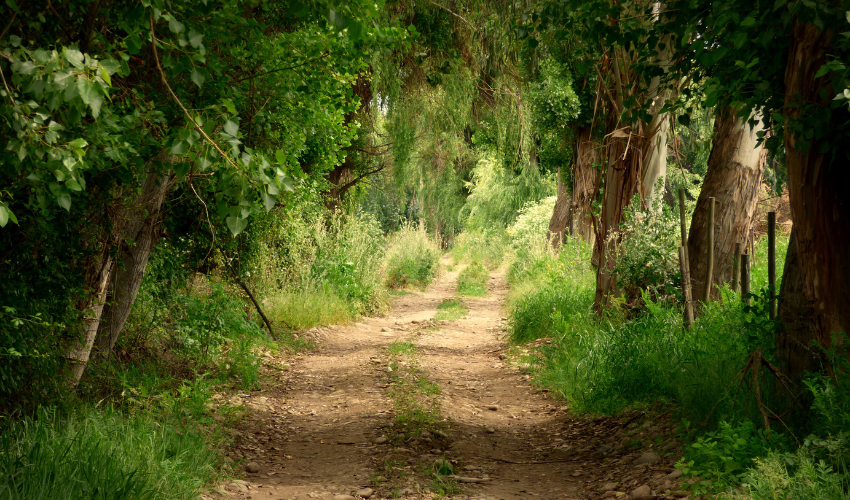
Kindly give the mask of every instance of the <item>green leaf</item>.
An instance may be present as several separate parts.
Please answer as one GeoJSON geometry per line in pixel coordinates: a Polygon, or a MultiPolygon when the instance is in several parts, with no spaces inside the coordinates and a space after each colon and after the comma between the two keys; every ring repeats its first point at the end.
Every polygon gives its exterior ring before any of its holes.
{"type": "Polygon", "coordinates": [[[9,219],[9,215],[8,209],[4,206],[0,205],[0,228],[5,227],[9,219]]]}
{"type": "Polygon", "coordinates": [[[224,98],[223,103],[228,112],[232,114],[236,114],[236,110],[233,101],[230,99],[225,99],[224,98]]]}
{"type": "Polygon", "coordinates": [[[753,26],[756,22],[756,21],[753,17],[747,16],[740,24],[740,26],[744,27],[753,26]]]}
{"type": "Polygon", "coordinates": [[[181,33],[184,29],[184,25],[180,22],[173,18],[172,17],[169,21],[169,28],[172,32],[177,33],[181,33]]]}
{"type": "Polygon", "coordinates": [[[70,190],[75,191],[77,192],[82,191],[82,187],[80,185],[76,180],[72,178],[68,178],[65,182],[65,186],[69,188],[70,190]]]}
{"type": "Polygon", "coordinates": [[[226,217],[226,223],[231,232],[233,236],[235,236],[242,232],[247,226],[248,222],[246,218],[226,217]]]}
{"type": "Polygon", "coordinates": [[[225,124],[224,123],[224,128],[225,132],[232,136],[236,137],[238,133],[238,124],[235,122],[231,120],[227,120],[225,124]]]}
{"type": "Polygon", "coordinates": [[[263,202],[266,210],[266,212],[268,212],[274,207],[276,202],[275,198],[271,195],[267,193],[262,193],[263,202]]]}
{"type": "Polygon", "coordinates": [[[816,73],[815,76],[816,79],[821,77],[828,73],[830,70],[830,68],[828,64],[823,64],[816,73]]]}
{"type": "Polygon", "coordinates": [[[21,43],[21,38],[17,36],[13,35],[12,34],[9,38],[11,43],[13,47],[19,47],[21,43]]]}
{"type": "Polygon", "coordinates": [[[66,209],[66,211],[70,212],[71,204],[71,199],[69,195],[62,195],[57,198],[57,202],[62,208],[66,209]]]}
{"type": "Polygon", "coordinates": [[[71,48],[63,48],[63,54],[68,62],[72,64],[76,68],[81,70],[84,66],[84,57],[82,53],[78,50],[71,48]]]}
{"type": "Polygon", "coordinates": [[[185,141],[179,141],[172,146],[169,153],[176,155],[185,155],[188,150],[188,143],[185,141]]]}
{"type": "Polygon", "coordinates": [[[190,30],[188,37],[189,42],[193,48],[198,48],[203,40],[204,35],[196,32],[194,30],[190,30]]]}
{"type": "Polygon", "coordinates": [[[284,152],[280,150],[276,150],[275,157],[278,163],[282,166],[286,165],[286,156],[284,152]]]}
{"type": "Polygon", "coordinates": [[[191,79],[200,89],[204,82],[205,78],[204,74],[197,68],[193,68],[191,75],[191,79]]]}
{"type": "Polygon", "coordinates": [[[98,89],[96,83],[85,78],[82,77],[77,80],[77,90],[79,95],[83,101],[86,105],[90,105],[90,104],[98,94],[98,89]]]}
{"type": "Polygon", "coordinates": [[[71,141],[67,144],[69,148],[75,149],[76,150],[80,150],[88,146],[88,145],[87,141],[81,138],[78,138],[71,141]]]}
{"type": "Polygon", "coordinates": [[[291,177],[287,176],[285,176],[281,181],[281,183],[285,190],[289,192],[294,192],[295,190],[291,177]]]}
{"type": "Polygon", "coordinates": [[[109,75],[113,75],[119,71],[120,67],[120,63],[113,59],[105,59],[107,60],[100,61],[100,65],[106,70],[109,75]]]}

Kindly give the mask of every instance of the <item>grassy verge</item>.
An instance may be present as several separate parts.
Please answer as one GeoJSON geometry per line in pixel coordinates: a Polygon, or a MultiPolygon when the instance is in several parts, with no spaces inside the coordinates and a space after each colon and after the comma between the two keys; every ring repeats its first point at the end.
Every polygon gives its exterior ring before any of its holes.
{"type": "Polygon", "coordinates": [[[468,310],[459,299],[445,299],[439,306],[438,304],[435,320],[447,320],[451,321],[463,318],[468,312],[468,310]]]}
{"type": "MultiPolygon", "coordinates": [[[[542,344],[536,356],[527,356],[536,381],[569,401],[574,412],[597,414],[612,414],[661,401],[674,404],[688,441],[680,467],[687,477],[701,478],[688,487],[693,495],[729,492],[730,496],[760,499],[845,498],[850,479],[846,472],[850,448],[844,440],[850,435],[850,417],[841,417],[850,401],[850,390],[842,379],[828,381],[817,377],[806,380],[811,407],[774,422],[771,432],[764,429],[756,400],[747,389],[731,383],[745,365],[750,354],[759,348],[770,357],[775,348],[776,325],[766,319],[764,294],[766,283],[765,241],[756,244],[752,287],[759,295],[750,307],[744,307],[739,294],[723,289],[722,300],[708,304],[690,330],[683,329],[681,309],[673,296],[642,292],[642,310],[613,311],[600,318],[592,312],[596,273],[589,265],[590,249],[571,241],[556,256],[541,245],[519,250],[509,273],[512,287],[508,300],[511,340],[519,345],[547,336],[552,342],[542,344]]],[[[789,405],[779,393],[773,376],[763,370],[758,379],[766,407],[776,409],[789,405]]],[[[787,241],[778,241],[777,272],[780,276],[787,241]]]]}
{"type": "Polygon", "coordinates": [[[216,441],[203,434],[161,422],[147,415],[128,417],[115,411],[86,408],[62,418],[55,410],[41,409],[37,418],[25,418],[5,427],[0,438],[0,500],[59,499],[95,499],[149,500],[196,499],[199,491],[217,478],[219,454],[213,452],[216,441]]]}
{"type": "Polygon", "coordinates": [[[479,297],[487,295],[486,283],[489,281],[489,274],[482,264],[478,261],[473,261],[462,270],[458,277],[457,294],[460,296],[470,296],[479,297]]]}
{"type": "Polygon", "coordinates": [[[455,263],[466,263],[479,262],[486,270],[493,270],[499,267],[503,262],[510,246],[510,240],[505,230],[478,231],[471,231],[462,233],[456,237],[454,246],[451,251],[455,263]]]}

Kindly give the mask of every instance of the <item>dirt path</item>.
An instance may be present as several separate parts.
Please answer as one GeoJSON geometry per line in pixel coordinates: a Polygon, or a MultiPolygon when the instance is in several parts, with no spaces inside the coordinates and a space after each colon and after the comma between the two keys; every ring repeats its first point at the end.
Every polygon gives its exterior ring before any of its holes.
{"type": "Polygon", "coordinates": [[[469,311],[466,317],[453,321],[433,321],[439,303],[454,296],[458,272],[447,272],[425,291],[397,297],[387,317],[369,318],[353,325],[314,330],[318,347],[295,360],[264,390],[235,397],[231,404],[241,404],[252,410],[235,435],[229,456],[246,468],[245,479],[221,487],[218,497],[262,499],[348,499],[356,497],[434,499],[433,463],[445,456],[458,476],[448,498],[514,499],[525,498],[561,499],[615,497],[647,483],[633,498],[658,492],[677,485],[667,476],[676,457],[651,457],[648,466],[632,463],[648,449],[646,443],[663,444],[667,428],[637,419],[624,427],[615,419],[579,420],[567,415],[565,405],[529,383],[526,376],[506,359],[501,307],[508,288],[503,274],[491,274],[487,297],[461,299],[469,311]],[[413,343],[421,376],[439,386],[440,421],[435,431],[400,442],[388,377],[386,347],[399,342],[413,343]]]}

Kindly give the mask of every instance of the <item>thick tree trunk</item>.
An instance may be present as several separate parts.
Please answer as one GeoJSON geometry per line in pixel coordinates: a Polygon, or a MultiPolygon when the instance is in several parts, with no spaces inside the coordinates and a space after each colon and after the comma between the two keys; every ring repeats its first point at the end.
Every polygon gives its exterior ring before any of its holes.
{"type": "Polygon", "coordinates": [[[805,371],[815,371],[819,368],[818,355],[811,342],[817,337],[817,330],[813,327],[817,325],[817,313],[805,296],[799,256],[797,249],[796,228],[792,229],[784,267],[784,273],[780,287],[778,316],[784,327],[777,332],[776,341],[776,355],[785,374],[794,380],[805,371]]]}
{"type": "Polygon", "coordinates": [[[730,108],[724,108],[717,116],[714,123],[714,137],[707,167],[707,173],[692,218],[688,240],[688,256],[694,301],[705,301],[720,296],[716,285],[732,281],[732,257],[736,243],[747,243],[756,211],[760,186],[765,165],[766,153],[764,145],[757,145],[758,139],[757,132],[763,130],[761,123],[752,128],[730,108]],[[705,285],[708,278],[707,247],[708,241],[708,204],[711,197],[715,197],[714,260],[711,297],[705,297],[705,285]]]}
{"type": "Polygon", "coordinates": [[[800,335],[799,342],[806,343],[806,331],[811,331],[818,342],[826,346],[832,345],[831,332],[850,332],[850,197],[845,193],[850,180],[850,166],[844,151],[821,150],[825,143],[845,131],[839,126],[847,120],[847,108],[830,109],[829,102],[834,95],[829,74],[815,79],[816,72],[826,62],[834,32],[819,30],[813,25],[795,21],[792,28],[788,62],[785,77],[785,114],[787,119],[797,121],[802,119],[817,120],[821,125],[814,135],[809,127],[788,130],[785,135],[786,162],[791,209],[800,268],[803,296],[806,302],[799,307],[810,308],[816,313],[807,320],[808,328],[789,330],[788,335],[800,335]]]}
{"type": "Polygon", "coordinates": [[[98,332],[97,341],[98,350],[104,355],[108,355],[112,350],[128,317],[139,290],[153,245],[159,236],[160,209],[168,187],[169,176],[149,173],[141,192],[133,204],[124,208],[118,220],[113,221],[114,226],[119,232],[118,265],[115,273],[113,290],[104,311],[98,332]]]}
{"type": "Polygon", "coordinates": [[[591,217],[591,204],[596,194],[595,190],[597,185],[598,173],[596,165],[599,160],[597,142],[593,140],[591,126],[578,129],[575,150],[571,212],[574,236],[582,238],[587,244],[593,244],[595,240],[595,234],[591,217]]]}

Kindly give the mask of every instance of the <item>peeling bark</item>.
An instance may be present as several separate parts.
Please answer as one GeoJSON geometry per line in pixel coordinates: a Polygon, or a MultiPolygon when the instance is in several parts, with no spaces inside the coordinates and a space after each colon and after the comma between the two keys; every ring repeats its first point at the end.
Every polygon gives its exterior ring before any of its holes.
{"type": "Polygon", "coordinates": [[[559,175],[557,200],[549,226],[549,234],[562,234],[572,228],[572,236],[582,238],[586,243],[593,244],[594,240],[593,225],[590,216],[591,204],[597,179],[597,171],[595,165],[598,161],[597,144],[592,140],[590,126],[577,129],[574,147],[573,162],[572,188],[569,192],[563,184],[561,176],[559,175]]]}
{"type": "Polygon", "coordinates": [[[98,332],[97,343],[98,349],[104,356],[111,352],[130,313],[144,275],[150,254],[154,244],[159,235],[160,209],[168,187],[168,175],[157,175],[151,172],[145,181],[141,192],[134,202],[123,209],[114,224],[120,238],[118,252],[119,264],[115,272],[113,288],[110,299],[105,308],[98,332]]]}
{"type": "Polygon", "coordinates": [[[761,121],[753,128],[736,115],[735,109],[725,108],[715,118],[711,153],[708,160],[707,173],[692,218],[688,240],[688,256],[694,301],[705,301],[719,297],[718,285],[732,281],[732,259],[735,243],[747,243],[750,233],[753,219],[756,213],[759,191],[766,160],[766,149],[758,143],[757,132],[764,130],[761,121]],[[708,267],[707,259],[708,206],[710,197],[715,197],[714,258],[711,298],[705,296],[708,267]]]}

